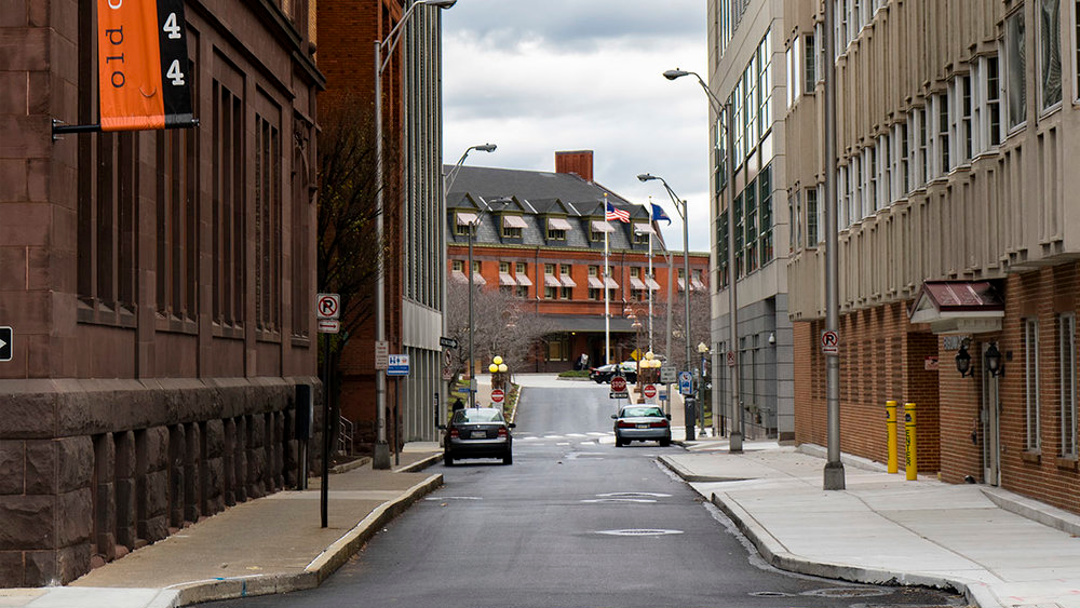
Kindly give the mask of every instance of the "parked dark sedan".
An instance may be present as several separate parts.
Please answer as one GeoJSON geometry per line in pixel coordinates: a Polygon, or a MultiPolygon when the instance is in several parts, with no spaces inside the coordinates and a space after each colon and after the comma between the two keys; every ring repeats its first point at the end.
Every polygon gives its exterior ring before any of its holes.
{"type": "Polygon", "coordinates": [[[618,366],[621,375],[630,383],[636,383],[637,377],[637,364],[633,361],[627,361],[617,364],[608,364],[589,369],[589,378],[599,384],[608,383],[615,374],[616,367],[618,366]]]}
{"type": "Polygon", "coordinates": [[[440,426],[444,431],[444,464],[452,467],[454,460],[477,458],[502,458],[503,464],[512,465],[512,438],[511,431],[516,425],[505,421],[501,408],[466,408],[455,411],[448,425],[440,426]]]}
{"type": "Polygon", "coordinates": [[[616,421],[614,425],[615,441],[616,447],[621,447],[635,441],[643,441],[656,440],[662,447],[670,446],[671,440],[670,415],[665,415],[659,407],[646,404],[639,405],[629,405],[622,408],[619,413],[611,416],[616,421]]]}

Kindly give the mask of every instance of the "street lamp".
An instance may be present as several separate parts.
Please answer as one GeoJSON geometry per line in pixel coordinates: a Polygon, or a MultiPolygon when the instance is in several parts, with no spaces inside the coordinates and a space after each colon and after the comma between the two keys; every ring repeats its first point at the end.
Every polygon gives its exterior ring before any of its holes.
{"type": "Polygon", "coordinates": [[[465,150],[453,168],[446,174],[444,186],[444,197],[448,195],[451,187],[463,165],[470,151],[475,150],[489,153],[494,152],[497,148],[496,144],[487,143],[485,144],[471,146],[465,150]]]}
{"type": "MultiPolygon", "coordinates": [[[[458,0],[418,0],[412,3],[386,37],[374,42],[374,74],[376,166],[376,238],[381,247],[384,239],[384,189],[382,125],[382,97],[381,74],[387,67],[403,31],[402,27],[414,13],[416,7],[424,5],[445,9],[452,7],[458,0]]],[[[372,465],[374,469],[389,469],[391,465],[386,435],[386,374],[376,369],[377,438],[372,465]]],[[[385,279],[384,256],[380,253],[376,261],[375,301],[376,344],[386,342],[385,316],[385,279]]]]}
{"type": "MultiPolygon", "coordinates": [[[[676,209],[683,221],[684,250],[683,255],[684,259],[685,323],[684,327],[685,341],[685,369],[690,369],[692,359],[690,343],[690,290],[691,286],[690,279],[690,272],[688,252],[688,220],[685,200],[681,200],[662,177],[646,173],[636,176],[642,182],[657,180],[661,182],[674,204],[676,209]],[[681,212],[678,206],[682,203],[681,212]]],[[[686,440],[694,440],[692,422],[687,425],[688,435],[686,440]]]]}
{"type": "MultiPolygon", "coordinates": [[[[732,114],[731,103],[722,103],[697,73],[676,68],[664,72],[663,76],[672,81],[687,75],[694,76],[708,97],[716,114],[724,116],[724,129],[726,133],[726,188],[728,192],[727,216],[728,222],[727,241],[729,284],[729,309],[730,323],[729,334],[730,346],[728,350],[738,353],[738,325],[737,272],[735,263],[734,164],[734,152],[732,114]]],[[[729,440],[729,450],[734,453],[742,452],[743,436],[743,415],[740,399],[740,368],[738,364],[738,354],[735,358],[736,365],[732,368],[731,395],[731,402],[733,410],[733,427],[729,440]]]]}
{"type": "MultiPolygon", "coordinates": [[[[474,282],[473,259],[473,245],[475,230],[481,224],[482,214],[485,210],[478,207],[475,218],[469,222],[468,237],[468,327],[468,365],[470,376],[469,405],[475,408],[475,399],[476,385],[473,348],[474,340],[474,282]]],[[[500,203],[504,207],[512,202],[511,198],[503,197],[493,200],[489,203],[484,203],[487,207],[487,211],[491,210],[491,203],[500,203]]]]}

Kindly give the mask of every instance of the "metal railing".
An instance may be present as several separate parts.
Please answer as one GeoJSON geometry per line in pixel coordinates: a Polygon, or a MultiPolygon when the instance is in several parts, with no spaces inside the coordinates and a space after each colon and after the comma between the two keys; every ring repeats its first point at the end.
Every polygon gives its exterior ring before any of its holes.
{"type": "Polygon", "coordinates": [[[344,417],[339,417],[338,452],[346,456],[351,455],[352,451],[354,434],[355,428],[353,423],[344,417]]]}

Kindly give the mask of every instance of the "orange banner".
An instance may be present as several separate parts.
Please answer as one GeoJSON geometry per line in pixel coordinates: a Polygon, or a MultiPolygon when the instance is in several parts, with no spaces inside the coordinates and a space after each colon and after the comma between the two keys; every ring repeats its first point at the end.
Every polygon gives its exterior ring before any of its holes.
{"type": "Polygon", "coordinates": [[[156,0],[97,0],[100,116],[102,131],[161,129],[165,127],[164,95],[162,89],[161,56],[158,27],[158,9],[156,0]]]}

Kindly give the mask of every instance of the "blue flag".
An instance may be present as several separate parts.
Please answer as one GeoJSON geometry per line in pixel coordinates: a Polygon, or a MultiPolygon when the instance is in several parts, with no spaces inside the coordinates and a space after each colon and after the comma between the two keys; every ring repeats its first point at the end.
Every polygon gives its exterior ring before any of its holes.
{"type": "Polygon", "coordinates": [[[651,203],[652,211],[652,221],[658,221],[663,220],[667,221],[669,225],[673,222],[671,219],[663,210],[659,205],[655,203],[651,203]]]}

